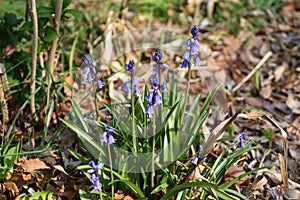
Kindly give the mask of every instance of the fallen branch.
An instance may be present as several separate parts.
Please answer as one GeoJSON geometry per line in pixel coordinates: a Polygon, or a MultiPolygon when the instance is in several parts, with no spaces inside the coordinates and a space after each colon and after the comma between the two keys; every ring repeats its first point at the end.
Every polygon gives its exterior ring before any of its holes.
{"type": "Polygon", "coordinates": [[[232,93],[236,92],[239,88],[240,90],[240,87],[250,79],[262,66],[271,56],[272,54],[273,53],[269,51],[263,58],[255,67],[240,83],[232,89],[232,93]]]}

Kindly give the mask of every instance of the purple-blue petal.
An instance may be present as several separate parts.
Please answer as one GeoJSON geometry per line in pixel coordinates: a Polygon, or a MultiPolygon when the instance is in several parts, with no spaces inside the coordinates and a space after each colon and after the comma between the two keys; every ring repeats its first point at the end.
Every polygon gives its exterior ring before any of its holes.
{"type": "Polygon", "coordinates": [[[159,83],[158,74],[156,73],[154,74],[150,77],[150,82],[152,86],[157,86],[159,83]]]}
{"type": "Polygon", "coordinates": [[[147,96],[144,98],[149,102],[152,100],[153,96],[153,92],[149,91],[151,92],[148,92],[147,96]]]}
{"type": "Polygon", "coordinates": [[[85,74],[87,73],[89,67],[88,66],[87,64],[84,68],[82,73],[85,74]]]}
{"type": "Polygon", "coordinates": [[[191,162],[192,163],[196,165],[198,164],[199,157],[198,156],[197,154],[196,157],[195,155],[191,162]]]}
{"type": "Polygon", "coordinates": [[[140,90],[135,84],[134,86],[134,94],[138,96],[141,94],[140,90]]]}
{"type": "Polygon", "coordinates": [[[239,134],[239,139],[242,140],[246,140],[247,139],[247,135],[246,132],[241,132],[243,133],[239,134]]]}
{"type": "Polygon", "coordinates": [[[170,68],[169,65],[168,65],[165,63],[160,64],[166,69],[169,69],[170,68]]]}
{"type": "Polygon", "coordinates": [[[96,68],[93,66],[91,66],[91,71],[92,69],[93,74],[96,74],[96,68]]]}
{"type": "Polygon", "coordinates": [[[190,52],[189,51],[185,51],[183,55],[183,58],[187,60],[189,60],[190,56],[190,52]]]}
{"type": "Polygon", "coordinates": [[[98,89],[102,89],[104,85],[104,83],[99,79],[98,78],[97,83],[98,89]]]}
{"type": "Polygon", "coordinates": [[[197,26],[195,25],[191,30],[191,35],[192,33],[193,37],[197,37],[199,34],[199,30],[197,26]]]}
{"type": "Polygon", "coordinates": [[[167,88],[165,84],[166,83],[162,83],[161,88],[162,88],[162,92],[168,92],[167,88]]]}
{"type": "Polygon", "coordinates": [[[128,93],[129,89],[129,86],[130,82],[128,81],[126,82],[125,82],[122,88],[123,91],[127,93],[128,93]]]}
{"type": "Polygon", "coordinates": [[[109,145],[114,144],[116,140],[112,135],[108,134],[108,143],[109,145]]]}
{"type": "Polygon", "coordinates": [[[150,103],[146,109],[146,114],[153,114],[154,112],[153,107],[150,103]]]}
{"type": "Polygon", "coordinates": [[[92,59],[90,55],[88,54],[84,54],[84,63],[86,63],[88,65],[92,65],[92,59]]]}
{"type": "Polygon", "coordinates": [[[194,65],[195,67],[200,66],[201,66],[201,62],[199,57],[197,56],[195,57],[194,58],[194,65]]]}
{"type": "Polygon", "coordinates": [[[201,152],[202,150],[202,146],[200,146],[202,145],[198,146],[198,152],[201,152]]]}
{"type": "Polygon", "coordinates": [[[125,69],[128,71],[133,71],[135,67],[135,64],[133,60],[130,60],[128,64],[126,66],[125,64],[125,69]]]}
{"type": "Polygon", "coordinates": [[[105,131],[106,132],[103,132],[101,140],[102,142],[107,143],[108,142],[107,139],[107,134],[109,134],[105,131]]]}
{"type": "Polygon", "coordinates": [[[192,45],[191,43],[190,54],[191,55],[198,55],[198,45],[195,44],[197,43],[193,43],[192,45]]]}
{"type": "Polygon", "coordinates": [[[184,59],[181,65],[181,68],[185,68],[189,67],[189,61],[186,59],[184,59]]]}
{"type": "Polygon", "coordinates": [[[161,95],[158,89],[154,92],[153,100],[152,104],[155,105],[157,105],[161,103],[161,95]]]}
{"type": "Polygon", "coordinates": [[[93,80],[92,75],[92,73],[90,72],[88,72],[86,80],[89,84],[91,84],[93,80]]]}

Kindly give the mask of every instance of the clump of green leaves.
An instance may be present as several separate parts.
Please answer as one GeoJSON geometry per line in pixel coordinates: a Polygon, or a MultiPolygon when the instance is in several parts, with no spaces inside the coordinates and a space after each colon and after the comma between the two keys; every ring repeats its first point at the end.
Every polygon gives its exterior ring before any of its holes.
{"type": "MultiPolygon", "coordinates": [[[[55,29],[53,28],[52,24],[53,16],[55,12],[56,2],[56,0],[52,0],[49,6],[39,5],[38,4],[37,11],[38,17],[39,37],[42,41],[39,46],[39,52],[46,50],[50,47],[50,43],[54,40],[58,38],[59,36],[55,29]]],[[[71,4],[72,0],[65,0],[63,1],[62,12],[62,21],[67,21],[65,20],[69,19],[71,15],[77,19],[79,19],[82,17],[82,13],[78,10],[68,9],[68,7],[71,4]]]]}

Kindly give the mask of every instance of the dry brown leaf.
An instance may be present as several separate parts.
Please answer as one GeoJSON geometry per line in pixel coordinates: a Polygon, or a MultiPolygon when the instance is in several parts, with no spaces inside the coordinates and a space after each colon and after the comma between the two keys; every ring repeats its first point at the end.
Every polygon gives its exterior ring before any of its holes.
{"type": "Polygon", "coordinates": [[[37,158],[36,159],[32,159],[26,160],[20,165],[24,170],[28,172],[32,172],[36,170],[45,169],[49,169],[49,168],[44,162],[37,158]]]}
{"type": "Polygon", "coordinates": [[[275,167],[272,167],[272,168],[268,170],[263,174],[267,177],[276,185],[279,185],[281,183],[282,179],[280,172],[277,171],[275,167]]]}
{"type": "Polygon", "coordinates": [[[300,199],[300,191],[296,189],[283,188],[284,192],[284,196],[288,199],[300,199]]]}
{"type": "Polygon", "coordinates": [[[33,177],[33,175],[29,173],[24,174],[26,173],[22,173],[22,177],[24,181],[28,181],[32,179],[33,177]]]}
{"type": "Polygon", "coordinates": [[[269,182],[268,181],[266,177],[264,176],[259,176],[252,185],[252,189],[255,190],[263,190],[265,185],[269,182]]]}
{"type": "MultiPolygon", "coordinates": [[[[235,178],[245,173],[245,169],[244,171],[243,166],[235,166],[235,165],[230,167],[226,170],[225,175],[225,182],[229,182],[235,178]]],[[[250,175],[246,176],[236,182],[235,185],[238,186],[242,185],[244,183],[249,180],[249,176],[250,175]]]]}
{"type": "Polygon", "coordinates": [[[47,156],[42,159],[46,162],[46,163],[51,165],[52,166],[56,164],[56,161],[54,157],[50,156],[47,156]]]}
{"type": "Polygon", "coordinates": [[[287,64],[285,63],[281,65],[276,68],[274,72],[275,80],[275,82],[279,81],[282,77],[287,68],[287,64]]]}
{"type": "Polygon", "coordinates": [[[128,195],[126,195],[123,200],[135,200],[133,198],[128,195]]]}
{"type": "Polygon", "coordinates": [[[225,45],[229,46],[232,51],[236,51],[240,49],[242,44],[240,39],[233,36],[229,36],[225,38],[224,37],[224,41],[225,45]]]}
{"type": "Polygon", "coordinates": [[[263,87],[262,88],[259,92],[260,95],[265,99],[269,99],[271,97],[272,93],[272,89],[271,85],[267,85],[263,87]]]}
{"type": "Polygon", "coordinates": [[[295,98],[293,94],[289,93],[288,96],[287,100],[286,101],[287,106],[294,112],[292,113],[300,114],[300,102],[297,100],[295,98]]]}
{"type": "Polygon", "coordinates": [[[19,190],[17,186],[14,182],[4,182],[4,185],[6,189],[13,191],[16,195],[16,197],[19,193],[19,190]]]}
{"type": "Polygon", "coordinates": [[[68,75],[67,74],[64,78],[66,83],[64,87],[64,92],[66,96],[70,97],[72,93],[72,91],[69,87],[73,85],[74,83],[74,81],[72,77],[68,75]]]}
{"type": "Polygon", "coordinates": [[[249,105],[257,108],[261,108],[263,105],[263,104],[258,98],[245,96],[245,100],[248,105],[249,103],[249,105]]]}
{"type": "Polygon", "coordinates": [[[115,192],[114,199],[117,200],[122,200],[125,196],[123,191],[119,190],[118,190],[116,194],[115,192]]]}

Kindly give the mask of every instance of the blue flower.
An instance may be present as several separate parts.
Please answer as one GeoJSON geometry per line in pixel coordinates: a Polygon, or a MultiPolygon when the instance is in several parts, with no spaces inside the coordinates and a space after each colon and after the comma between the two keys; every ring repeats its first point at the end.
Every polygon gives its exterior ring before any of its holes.
{"type": "Polygon", "coordinates": [[[202,145],[198,146],[197,151],[197,153],[194,157],[191,162],[196,165],[197,165],[200,158],[200,156],[199,155],[202,150],[202,146],[200,146],[202,145]]]}
{"type": "Polygon", "coordinates": [[[88,72],[86,80],[89,84],[91,84],[93,80],[92,73],[90,72],[88,72]]]}
{"type": "Polygon", "coordinates": [[[168,92],[167,88],[165,84],[166,83],[162,83],[161,88],[163,93],[164,92],[168,92]]]}
{"type": "Polygon", "coordinates": [[[191,34],[194,36],[188,39],[187,40],[185,44],[186,50],[183,55],[183,59],[184,59],[181,65],[181,68],[185,68],[190,67],[189,63],[192,62],[192,58],[193,60],[194,66],[200,66],[201,64],[201,62],[199,56],[199,45],[198,41],[196,37],[199,35],[199,31],[196,25],[191,30],[191,34]]]}
{"type": "Polygon", "coordinates": [[[141,93],[139,88],[135,85],[134,86],[134,93],[135,95],[140,96],[141,93]]]}
{"type": "Polygon", "coordinates": [[[151,114],[154,113],[153,106],[156,105],[160,104],[162,98],[158,87],[152,85],[152,90],[148,92],[148,93],[145,98],[149,103],[148,107],[146,108],[146,112],[147,114],[151,114]]]}
{"type": "Polygon", "coordinates": [[[133,60],[130,60],[128,64],[124,66],[126,67],[124,68],[128,71],[132,71],[131,72],[134,70],[135,66],[135,64],[133,60]]]}
{"type": "Polygon", "coordinates": [[[150,77],[150,82],[152,86],[156,86],[155,87],[159,85],[159,82],[158,75],[159,74],[155,73],[150,77]]]}
{"type": "Polygon", "coordinates": [[[82,65],[84,67],[83,70],[83,75],[87,74],[86,77],[86,82],[92,85],[93,81],[97,81],[97,85],[98,89],[103,89],[101,88],[105,85],[104,84],[99,78],[95,78],[94,76],[96,73],[96,69],[92,64],[92,59],[90,55],[85,53],[84,58],[82,65]]]}
{"type": "Polygon", "coordinates": [[[239,134],[237,139],[234,140],[234,142],[235,144],[240,143],[240,148],[244,148],[245,146],[244,140],[245,141],[246,141],[248,137],[247,136],[246,132],[243,132],[239,134]]]}
{"type": "Polygon", "coordinates": [[[90,55],[88,54],[84,54],[84,62],[83,60],[84,64],[88,65],[92,65],[92,59],[90,55]]]}
{"type": "Polygon", "coordinates": [[[103,142],[110,145],[115,143],[116,139],[110,134],[106,132],[103,132],[101,140],[103,142]]]}
{"type": "Polygon", "coordinates": [[[151,102],[153,97],[153,92],[151,91],[150,90],[145,98],[148,102],[151,102]]]}
{"type": "Polygon", "coordinates": [[[94,74],[96,74],[96,69],[92,64],[92,59],[90,55],[89,54],[85,54],[84,57],[83,63],[82,66],[84,67],[83,72],[83,74],[86,74],[88,70],[94,74]]]}
{"type": "Polygon", "coordinates": [[[104,163],[102,163],[98,161],[97,166],[93,160],[92,159],[89,163],[89,164],[91,167],[92,168],[86,171],[91,175],[90,180],[92,182],[93,186],[96,191],[101,191],[101,188],[102,186],[99,180],[98,173],[98,171],[104,167],[104,163]]]}
{"type": "Polygon", "coordinates": [[[195,165],[199,164],[198,163],[199,157],[197,154],[196,157],[195,155],[191,162],[192,163],[195,165]]]}
{"type": "Polygon", "coordinates": [[[100,184],[99,177],[96,175],[98,174],[93,173],[92,175],[91,173],[90,181],[92,182],[94,190],[99,191],[97,192],[101,191],[102,187],[101,182],[100,184]]]}
{"type": "Polygon", "coordinates": [[[155,62],[157,62],[161,61],[162,57],[162,52],[161,54],[160,48],[157,48],[155,52],[154,56],[152,56],[152,60],[155,62]]]}
{"type": "Polygon", "coordinates": [[[189,51],[185,51],[183,55],[183,57],[185,60],[189,60],[190,56],[190,55],[189,51]]]}
{"type": "Polygon", "coordinates": [[[153,114],[154,113],[153,106],[150,104],[149,104],[146,109],[146,114],[153,114]]]}
{"type": "Polygon", "coordinates": [[[104,127],[104,131],[102,135],[101,141],[105,143],[105,144],[109,144],[110,145],[115,143],[116,141],[117,140],[113,137],[112,133],[113,135],[114,131],[113,129],[109,129],[105,123],[104,127]]]}
{"type": "Polygon", "coordinates": [[[199,57],[197,56],[198,57],[194,57],[194,66],[196,67],[197,66],[201,66],[201,62],[199,57]]]}
{"type": "Polygon", "coordinates": [[[98,173],[98,171],[104,167],[104,163],[102,163],[98,161],[97,166],[93,160],[92,160],[88,162],[90,163],[89,164],[92,168],[87,171],[87,172],[91,174],[94,173],[98,173]]]}
{"type": "Polygon", "coordinates": [[[129,89],[130,81],[126,81],[128,82],[125,82],[122,88],[123,91],[127,93],[128,93],[129,89]]]}
{"type": "Polygon", "coordinates": [[[98,89],[102,89],[104,85],[104,83],[99,79],[97,79],[97,85],[98,89]]]}
{"type": "Polygon", "coordinates": [[[166,64],[167,63],[161,62],[162,58],[162,54],[160,48],[156,48],[155,54],[152,56],[152,59],[155,63],[156,61],[156,73],[158,73],[159,67],[162,66],[167,69],[170,67],[166,64]]]}
{"type": "Polygon", "coordinates": [[[189,67],[189,61],[187,59],[183,59],[185,60],[182,62],[181,68],[185,68],[189,67]]]}
{"type": "Polygon", "coordinates": [[[243,133],[239,134],[239,139],[244,141],[247,140],[247,136],[246,132],[241,132],[243,133]]]}
{"type": "Polygon", "coordinates": [[[161,95],[159,89],[158,88],[154,90],[154,95],[152,101],[152,103],[153,105],[157,105],[161,103],[161,95]]]}
{"type": "Polygon", "coordinates": [[[194,38],[198,36],[199,36],[199,30],[197,26],[195,25],[191,30],[191,34],[192,34],[194,38]]]}
{"type": "Polygon", "coordinates": [[[196,56],[197,55],[198,55],[199,48],[199,44],[197,40],[197,39],[192,38],[189,40],[192,40],[189,47],[190,47],[190,55],[196,56]]]}

